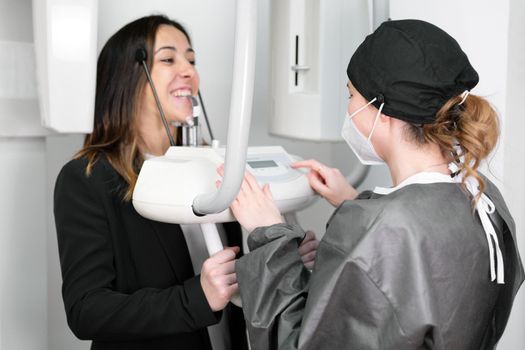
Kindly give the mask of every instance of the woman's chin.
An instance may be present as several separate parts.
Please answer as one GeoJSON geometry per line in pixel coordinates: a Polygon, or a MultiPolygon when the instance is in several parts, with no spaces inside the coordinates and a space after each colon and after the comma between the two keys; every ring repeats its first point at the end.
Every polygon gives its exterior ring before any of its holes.
{"type": "Polygon", "coordinates": [[[166,115],[169,115],[172,120],[180,122],[186,121],[187,117],[191,117],[193,113],[191,100],[189,98],[175,97],[170,100],[167,106],[166,115]]]}
{"type": "Polygon", "coordinates": [[[192,116],[192,109],[190,108],[183,108],[185,109],[180,109],[172,111],[166,111],[166,116],[169,122],[176,123],[182,123],[188,120],[188,118],[190,119],[194,118],[192,116]]]}

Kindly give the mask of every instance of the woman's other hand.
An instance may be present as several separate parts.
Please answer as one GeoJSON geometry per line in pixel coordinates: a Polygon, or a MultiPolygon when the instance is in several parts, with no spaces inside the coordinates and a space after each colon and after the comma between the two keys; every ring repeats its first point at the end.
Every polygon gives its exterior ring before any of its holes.
{"type": "MultiPolygon", "coordinates": [[[[232,203],[230,207],[236,219],[248,232],[252,232],[255,228],[267,226],[284,222],[279,210],[275,204],[268,183],[261,188],[253,175],[246,171],[242,185],[236,199],[232,203]]],[[[217,170],[220,175],[223,176],[223,168],[221,165],[217,170]]],[[[216,185],[220,185],[219,181],[216,185]]]]}
{"type": "Polygon", "coordinates": [[[290,165],[293,168],[306,168],[311,169],[307,176],[311,187],[331,204],[336,207],[346,200],[351,200],[357,197],[357,191],[347,182],[345,177],[341,173],[339,169],[335,168],[331,168],[313,159],[296,162],[290,165]]]}
{"type": "Polygon", "coordinates": [[[202,266],[200,278],[200,282],[209,305],[214,312],[222,310],[228,303],[233,295],[238,292],[238,287],[237,278],[235,272],[235,260],[236,254],[240,252],[240,247],[228,247],[223,250],[216,253],[205,260],[202,266]]]}
{"type": "Polygon", "coordinates": [[[305,237],[301,243],[299,247],[299,254],[306,268],[312,270],[315,263],[316,252],[319,242],[316,238],[314,231],[307,231],[305,237]]]}

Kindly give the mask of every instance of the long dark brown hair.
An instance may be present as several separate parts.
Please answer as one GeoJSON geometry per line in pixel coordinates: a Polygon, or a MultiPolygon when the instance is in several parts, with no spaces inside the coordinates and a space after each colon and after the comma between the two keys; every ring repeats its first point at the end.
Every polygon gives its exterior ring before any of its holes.
{"type": "Polygon", "coordinates": [[[138,19],[124,26],[107,41],[98,57],[97,68],[94,127],[93,132],[85,137],[83,148],[76,154],[75,158],[87,157],[88,163],[85,174],[89,176],[95,163],[101,156],[105,156],[114,169],[121,175],[128,185],[124,195],[125,200],[131,200],[138,173],[143,162],[143,157],[138,149],[139,136],[135,127],[135,120],[138,113],[147,81],[143,68],[135,58],[137,49],[144,48],[147,52],[147,65],[151,71],[156,33],[161,25],[170,25],[183,32],[191,46],[190,37],[182,25],[162,15],[153,15],[138,19]]]}

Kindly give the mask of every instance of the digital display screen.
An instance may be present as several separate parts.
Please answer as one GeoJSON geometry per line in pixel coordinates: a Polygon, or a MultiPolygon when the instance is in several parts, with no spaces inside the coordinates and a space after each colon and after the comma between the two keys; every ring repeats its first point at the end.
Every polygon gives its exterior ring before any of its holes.
{"type": "Polygon", "coordinates": [[[265,160],[261,161],[249,161],[247,162],[253,169],[262,168],[278,167],[278,165],[272,160],[265,160]]]}

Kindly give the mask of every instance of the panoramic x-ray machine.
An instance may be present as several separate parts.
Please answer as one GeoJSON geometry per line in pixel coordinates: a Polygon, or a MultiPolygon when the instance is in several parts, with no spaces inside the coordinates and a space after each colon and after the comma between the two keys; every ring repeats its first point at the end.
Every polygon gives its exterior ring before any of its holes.
{"type": "Polygon", "coordinates": [[[152,158],[145,161],[140,172],[133,195],[133,205],[141,215],[154,220],[171,223],[188,224],[201,224],[209,255],[224,249],[215,224],[235,220],[228,208],[237,195],[243,179],[245,169],[253,174],[260,184],[269,183],[276,203],[282,214],[301,209],[309,205],[315,197],[304,173],[288,166],[294,159],[281,147],[247,147],[251,115],[255,65],[256,31],[256,0],[237,1],[236,18],[233,89],[231,99],[228,132],[228,142],[226,148],[218,147],[216,142],[212,142],[212,147],[170,147],[164,156],[152,158]],[[217,167],[224,162],[224,176],[220,188],[216,188],[215,182],[220,178],[217,173],[217,167]]]}
{"type": "MultiPolygon", "coordinates": [[[[245,169],[254,175],[259,184],[269,184],[275,201],[282,214],[295,212],[309,206],[315,198],[304,172],[293,169],[289,166],[294,160],[282,147],[247,147],[251,115],[254,79],[256,38],[256,0],[244,0],[236,3],[236,19],[233,85],[230,106],[227,146],[221,149],[214,140],[211,147],[170,147],[164,156],[152,158],[145,161],[140,172],[133,195],[133,205],[140,214],[153,220],[172,223],[201,225],[208,251],[210,255],[224,249],[215,224],[235,220],[228,207],[237,195],[243,179],[245,169]],[[215,183],[219,178],[216,169],[223,162],[225,169],[220,189],[216,189],[215,183]]],[[[289,59],[288,73],[275,70],[288,81],[290,95],[283,94],[286,101],[277,105],[275,114],[284,113],[277,121],[287,121],[304,117],[306,112],[300,109],[297,115],[284,107],[297,99],[298,104],[306,104],[317,111],[316,116],[322,117],[321,109],[325,109],[328,104],[319,91],[315,92],[305,73],[310,69],[304,59],[310,53],[311,61],[317,61],[316,57],[319,47],[305,39],[308,13],[335,11],[344,4],[344,0],[336,9],[325,1],[315,2],[303,0],[289,0],[274,4],[275,12],[291,16],[289,21],[276,19],[280,26],[279,33],[289,33],[282,36],[284,46],[295,48],[287,55],[274,47],[275,51],[289,59]]],[[[331,13],[325,13],[324,20],[317,21],[321,34],[313,33],[315,43],[324,42],[322,36],[336,35],[342,22],[336,24],[331,13]]],[[[310,80],[315,81],[319,75],[328,79],[326,86],[333,85],[333,78],[341,75],[338,69],[327,71],[310,73],[310,80]]],[[[359,168],[349,179],[353,184],[362,180],[366,173],[366,168],[359,168]]],[[[339,138],[332,131],[313,136],[331,140],[339,138]]],[[[279,135],[281,125],[273,121],[271,130],[279,135]]],[[[345,115],[336,109],[327,111],[329,115],[345,115]]],[[[341,125],[334,125],[338,135],[341,125]]],[[[190,128],[197,124],[190,121],[190,128]]],[[[319,66],[331,66],[325,62],[319,66]]],[[[196,99],[192,98],[193,104],[196,107],[196,99]]],[[[369,13],[372,7],[369,0],[369,13]]],[[[159,109],[163,115],[159,102],[159,109]]]]}

